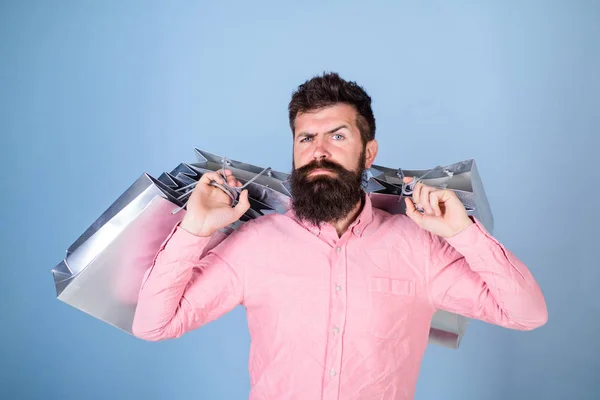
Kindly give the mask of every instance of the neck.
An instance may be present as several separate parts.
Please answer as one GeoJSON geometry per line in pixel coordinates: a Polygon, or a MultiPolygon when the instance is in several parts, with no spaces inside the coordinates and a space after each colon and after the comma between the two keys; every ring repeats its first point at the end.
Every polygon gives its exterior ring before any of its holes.
{"type": "Polygon", "coordinates": [[[364,203],[364,197],[361,197],[361,199],[347,215],[347,216],[340,220],[332,223],[336,230],[339,238],[341,237],[358,216],[362,210],[364,203]]]}

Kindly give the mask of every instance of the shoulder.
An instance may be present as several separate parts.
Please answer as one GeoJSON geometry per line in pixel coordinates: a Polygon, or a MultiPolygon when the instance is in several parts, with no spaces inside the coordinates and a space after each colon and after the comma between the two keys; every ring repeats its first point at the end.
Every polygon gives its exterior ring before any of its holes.
{"type": "Polygon", "coordinates": [[[265,245],[265,238],[269,238],[269,244],[272,239],[285,236],[285,234],[279,234],[290,230],[284,226],[289,218],[281,214],[271,214],[244,221],[239,221],[234,224],[230,225],[226,231],[219,231],[213,235],[214,241],[219,243],[211,251],[231,263],[241,260],[244,257],[265,245]]]}
{"type": "Polygon", "coordinates": [[[405,255],[412,254],[425,254],[431,246],[433,239],[429,232],[423,229],[407,216],[403,214],[394,214],[378,209],[374,209],[373,220],[369,229],[372,234],[371,238],[388,246],[391,246],[399,250],[405,255]]]}
{"type": "Polygon", "coordinates": [[[404,214],[392,214],[386,211],[379,209],[373,209],[373,225],[379,229],[388,230],[409,239],[422,239],[428,235],[428,232],[419,227],[414,221],[404,214]]]}
{"type": "Polygon", "coordinates": [[[272,213],[259,217],[247,222],[246,224],[252,226],[253,230],[260,233],[275,232],[287,231],[292,227],[298,226],[297,222],[287,214],[276,213],[272,213]]]}

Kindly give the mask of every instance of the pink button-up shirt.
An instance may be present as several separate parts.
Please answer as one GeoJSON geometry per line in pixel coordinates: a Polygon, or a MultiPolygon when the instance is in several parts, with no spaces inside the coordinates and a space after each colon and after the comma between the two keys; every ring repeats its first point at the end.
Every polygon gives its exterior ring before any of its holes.
{"type": "Polygon", "coordinates": [[[251,386],[250,399],[269,399],[380,400],[413,398],[422,357],[427,346],[431,319],[437,308],[514,329],[529,330],[543,325],[548,318],[544,297],[527,267],[482,227],[478,221],[454,237],[446,239],[428,233],[404,215],[392,215],[373,207],[367,195],[362,213],[340,238],[331,224],[320,229],[299,222],[292,212],[268,215],[246,223],[225,239],[219,232],[210,238],[197,237],[176,226],[163,244],[143,281],[133,327],[135,336],[148,340],[175,338],[212,321],[241,304],[246,308],[251,340],[249,367],[251,386]]]}

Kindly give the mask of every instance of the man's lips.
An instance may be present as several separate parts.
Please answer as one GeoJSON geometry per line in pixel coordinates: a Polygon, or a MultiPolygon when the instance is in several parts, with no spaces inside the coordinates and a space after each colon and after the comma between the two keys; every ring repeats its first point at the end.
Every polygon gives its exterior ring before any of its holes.
{"type": "Polygon", "coordinates": [[[333,173],[334,172],[328,169],[321,168],[317,168],[309,173],[309,175],[329,174],[331,174],[333,173]]]}

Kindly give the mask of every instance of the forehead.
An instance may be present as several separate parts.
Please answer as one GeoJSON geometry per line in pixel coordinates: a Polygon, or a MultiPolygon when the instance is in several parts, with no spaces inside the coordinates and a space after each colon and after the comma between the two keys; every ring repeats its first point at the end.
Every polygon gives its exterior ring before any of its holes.
{"type": "Polygon", "coordinates": [[[352,106],[345,104],[336,104],[336,105],[314,111],[304,113],[300,113],[296,116],[295,125],[295,133],[303,132],[318,133],[332,128],[339,125],[346,124],[353,128],[356,128],[356,111],[352,106]]]}

